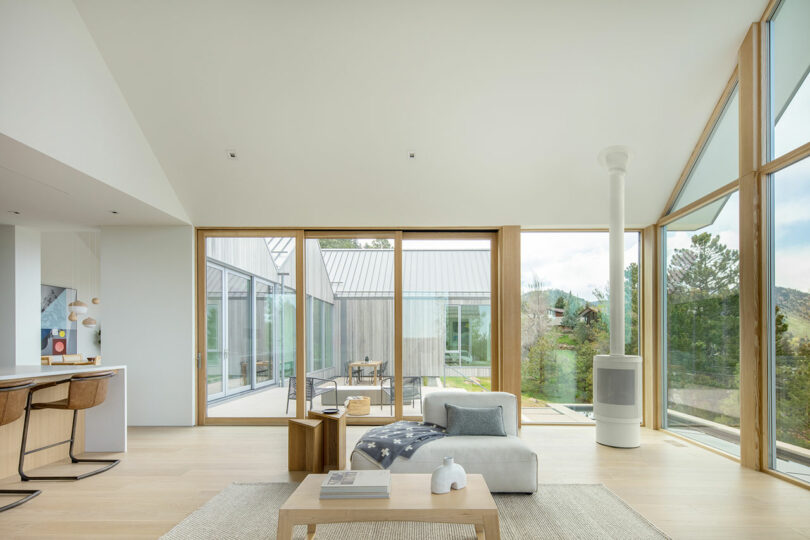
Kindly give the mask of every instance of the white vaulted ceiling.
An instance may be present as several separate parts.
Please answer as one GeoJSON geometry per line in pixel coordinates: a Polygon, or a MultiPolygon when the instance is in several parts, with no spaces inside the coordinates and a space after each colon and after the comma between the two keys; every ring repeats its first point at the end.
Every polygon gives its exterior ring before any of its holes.
{"type": "Polygon", "coordinates": [[[607,181],[595,158],[603,146],[628,144],[634,153],[628,172],[628,224],[647,225],[657,219],[732,70],[739,46],[751,22],[759,19],[767,0],[613,1],[600,0],[503,2],[445,1],[389,2],[377,1],[136,1],[76,0],[76,5],[122,93],[193,224],[203,226],[465,226],[515,224],[526,226],[605,226],[607,181]],[[226,148],[238,151],[237,160],[226,159],[226,148]]]}

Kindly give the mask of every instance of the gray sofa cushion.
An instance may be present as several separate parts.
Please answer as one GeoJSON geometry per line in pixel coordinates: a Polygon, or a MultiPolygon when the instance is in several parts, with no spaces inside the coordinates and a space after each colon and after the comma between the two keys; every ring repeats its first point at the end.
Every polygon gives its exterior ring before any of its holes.
{"type": "Polygon", "coordinates": [[[448,419],[446,428],[447,436],[457,436],[461,435],[474,436],[497,436],[502,437],[506,436],[503,419],[503,407],[499,405],[492,407],[464,407],[446,403],[445,405],[448,419]]]}

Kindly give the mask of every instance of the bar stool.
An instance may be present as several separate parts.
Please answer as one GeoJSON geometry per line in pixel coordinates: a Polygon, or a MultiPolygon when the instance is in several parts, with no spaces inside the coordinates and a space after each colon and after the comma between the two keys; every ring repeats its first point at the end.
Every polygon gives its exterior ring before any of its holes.
{"type": "Polygon", "coordinates": [[[84,459],[76,458],[73,454],[76,430],[78,411],[90,408],[101,404],[105,400],[108,387],[109,379],[115,375],[114,371],[92,373],[75,375],[69,379],[36,385],[30,389],[25,409],[26,413],[19,462],[19,473],[22,481],[37,480],[78,480],[101,473],[113,467],[120,462],[116,459],[84,459]],[[107,465],[98,469],[75,476],[31,476],[24,473],[24,459],[26,455],[67,443],[70,443],[69,454],[72,463],[106,463],[107,465]],[[27,436],[31,410],[40,410],[43,409],[73,410],[72,429],[70,439],[51,444],[31,450],[26,451],[27,436]],[[68,397],[58,401],[39,403],[32,403],[33,394],[38,390],[59,385],[69,383],[68,397]]]}
{"type": "MultiPolygon", "coordinates": [[[[21,417],[26,407],[27,397],[29,390],[34,384],[32,379],[22,381],[0,382],[0,426],[12,423],[21,417]]],[[[41,490],[22,490],[0,489],[0,494],[17,495],[26,495],[26,496],[0,508],[0,512],[16,507],[26,502],[40,494],[41,490]]]]}

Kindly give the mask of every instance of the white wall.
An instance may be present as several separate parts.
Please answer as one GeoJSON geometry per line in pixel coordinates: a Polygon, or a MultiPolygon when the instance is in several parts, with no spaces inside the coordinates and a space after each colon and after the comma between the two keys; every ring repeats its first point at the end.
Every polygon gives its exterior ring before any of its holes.
{"type": "Polygon", "coordinates": [[[193,425],[195,416],[194,381],[194,235],[192,226],[175,227],[103,227],[101,235],[101,295],[104,312],[102,351],[105,365],[126,364],[128,371],[128,411],[129,425],[193,425]]]}
{"type": "Polygon", "coordinates": [[[103,327],[103,304],[95,305],[90,302],[93,297],[100,297],[100,232],[46,231],[41,233],[41,283],[69,288],[77,289],[77,298],[88,304],[88,312],[80,316],[77,326],[77,352],[85,357],[99,355],[101,351],[97,341],[97,329],[103,327]],[[95,328],[84,327],[80,322],[88,316],[97,320],[99,326],[95,328]]]}
{"type": "Polygon", "coordinates": [[[16,253],[15,262],[15,332],[16,365],[40,365],[41,339],[41,295],[40,272],[40,232],[33,229],[21,227],[15,227],[15,249],[16,253]]]}
{"type": "Polygon", "coordinates": [[[15,310],[13,309],[15,300],[14,275],[14,226],[0,226],[0,306],[7,306],[0,310],[0,367],[12,367],[15,363],[15,341],[14,318],[15,310]]]}
{"type": "MultiPolygon", "coordinates": [[[[188,217],[85,25],[73,2],[62,0],[0,0],[0,132],[111,186],[186,222],[188,217]]],[[[58,186],[59,178],[49,179],[58,186]]]]}
{"type": "Polygon", "coordinates": [[[41,324],[40,309],[41,305],[40,282],[40,235],[38,231],[28,228],[4,225],[0,225],[0,307],[0,366],[9,367],[15,365],[40,365],[40,328],[41,324]]]}

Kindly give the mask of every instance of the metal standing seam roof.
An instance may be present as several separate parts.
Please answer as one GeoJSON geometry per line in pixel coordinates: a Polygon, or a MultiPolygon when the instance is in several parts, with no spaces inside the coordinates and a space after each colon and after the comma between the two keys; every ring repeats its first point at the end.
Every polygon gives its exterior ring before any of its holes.
{"type": "MultiPolygon", "coordinates": [[[[491,293],[490,266],[490,250],[404,250],[403,255],[403,293],[410,296],[429,296],[486,297],[491,293]]],[[[336,297],[393,297],[394,279],[394,254],[392,249],[322,249],[322,256],[336,297]]]]}
{"type": "Polygon", "coordinates": [[[295,237],[271,237],[265,239],[269,253],[276,267],[279,268],[284,264],[288,256],[294,251],[295,245],[295,237]]]}

